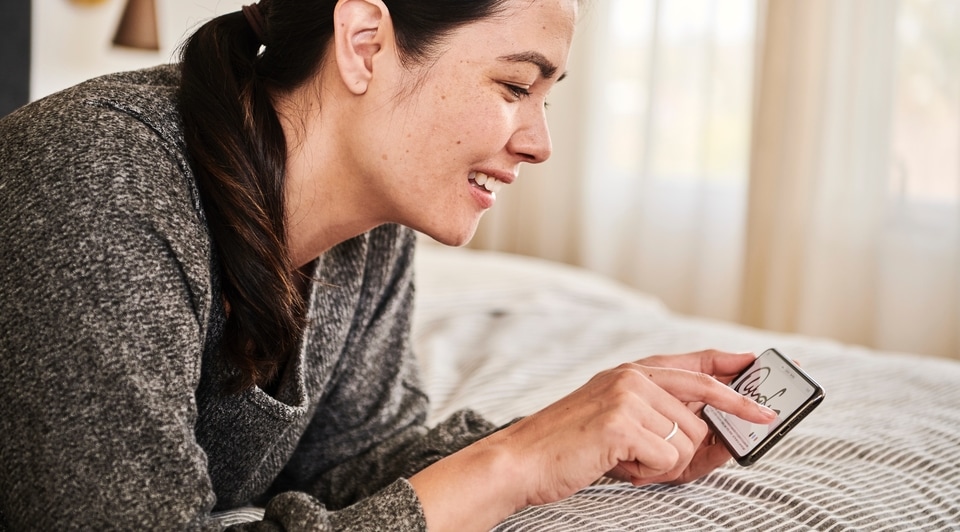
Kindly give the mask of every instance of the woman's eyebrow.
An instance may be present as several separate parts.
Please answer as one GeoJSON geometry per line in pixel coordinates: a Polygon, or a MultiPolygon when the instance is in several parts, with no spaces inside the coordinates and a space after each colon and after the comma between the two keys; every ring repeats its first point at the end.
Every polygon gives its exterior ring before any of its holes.
{"type": "MultiPolygon", "coordinates": [[[[558,67],[548,60],[545,56],[538,52],[532,51],[500,56],[498,59],[502,61],[515,62],[530,63],[538,67],[543,78],[551,78],[556,72],[558,67]]],[[[567,75],[564,72],[557,81],[561,80],[567,75]]]]}

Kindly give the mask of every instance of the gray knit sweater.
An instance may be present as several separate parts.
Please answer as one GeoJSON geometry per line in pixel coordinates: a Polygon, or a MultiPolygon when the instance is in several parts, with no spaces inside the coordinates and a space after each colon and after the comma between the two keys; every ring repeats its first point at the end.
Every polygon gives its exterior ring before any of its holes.
{"type": "Polygon", "coordinates": [[[494,429],[472,412],[461,412],[433,429],[424,427],[427,400],[420,386],[407,335],[413,294],[411,264],[415,238],[409,230],[388,224],[338,246],[318,260],[309,302],[309,323],[299,356],[289,363],[275,397],[254,389],[233,397],[220,394],[228,370],[219,360],[217,347],[224,318],[212,245],[185,150],[175,98],[177,68],[168,66],[93,80],[28,106],[0,121],[0,495],[0,527],[12,530],[191,530],[224,528],[211,512],[249,504],[266,505],[265,521],[245,528],[261,530],[423,529],[423,511],[406,477],[494,429]]]}

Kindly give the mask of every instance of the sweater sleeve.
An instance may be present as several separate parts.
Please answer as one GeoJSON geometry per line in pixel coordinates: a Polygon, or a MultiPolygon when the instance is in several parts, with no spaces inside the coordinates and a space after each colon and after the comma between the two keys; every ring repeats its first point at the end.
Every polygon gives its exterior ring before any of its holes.
{"type": "MultiPolygon", "coordinates": [[[[416,495],[406,478],[441,458],[466,446],[495,430],[493,425],[472,411],[459,412],[432,429],[424,426],[428,402],[419,382],[418,365],[410,349],[409,332],[413,294],[413,271],[414,233],[396,226],[379,228],[370,234],[366,282],[343,359],[338,368],[335,383],[315,414],[295,453],[274,486],[275,492],[294,490],[310,493],[310,497],[296,500],[309,506],[308,501],[314,501],[333,511],[326,517],[334,530],[406,530],[424,528],[423,515],[416,495]],[[366,297],[376,298],[364,303],[366,297]]],[[[267,506],[267,520],[279,503],[275,497],[267,506]]],[[[280,496],[285,508],[293,504],[285,494],[280,496]]]]}
{"type": "Polygon", "coordinates": [[[214,500],[204,453],[193,438],[196,413],[194,398],[204,337],[205,292],[201,274],[189,264],[206,264],[205,233],[192,206],[180,163],[149,127],[121,112],[59,97],[13,115],[0,125],[0,336],[0,515],[11,530],[99,529],[158,530],[221,528],[209,516],[214,500]]]}

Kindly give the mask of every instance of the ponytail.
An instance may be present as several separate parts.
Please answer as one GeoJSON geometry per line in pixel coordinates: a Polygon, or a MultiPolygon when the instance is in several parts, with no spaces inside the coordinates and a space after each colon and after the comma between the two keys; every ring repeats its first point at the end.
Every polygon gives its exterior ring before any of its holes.
{"type": "Polygon", "coordinates": [[[298,346],[304,324],[305,304],[298,290],[285,239],[284,181],[286,154],[285,137],[268,95],[266,82],[257,73],[259,40],[240,11],[216,18],[197,30],[182,50],[182,78],[178,96],[184,123],[185,139],[220,266],[224,300],[228,306],[228,317],[219,351],[239,371],[227,390],[236,393],[255,385],[266,386],[277,377],[277,372],[298,346]]]}

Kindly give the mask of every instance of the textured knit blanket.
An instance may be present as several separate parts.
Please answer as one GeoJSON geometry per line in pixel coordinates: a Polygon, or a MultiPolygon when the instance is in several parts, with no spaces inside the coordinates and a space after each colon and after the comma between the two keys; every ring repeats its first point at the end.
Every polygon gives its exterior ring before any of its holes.
{"type": "Polygon", "coordinates": [[[819,339],[773,333],[672,314],[654,299],[583,271],[540,261],[489,253],[421,246],[418,258],[418,302],[414,336],[437,421],[461,407],[473,407],[497,423],[531,413],[581,385],[598,370],[653,354],[680,353],[708,348],[758,352],[773,346],[800,362],[826,389],[825,402],[755,465],[745,468],[732,463],[696,482],[681,486],[637,487],[603,480],[563,501],[522,511],[503,522],[497,530],[603,531],[626,530],[960,530],[960,362],[873,351],[819,339]]]}

